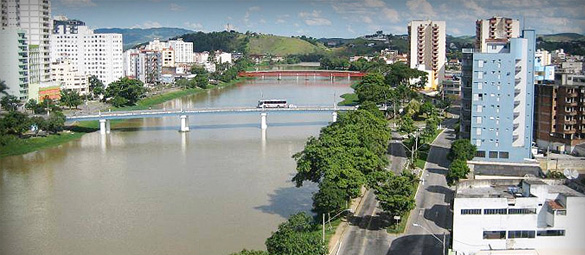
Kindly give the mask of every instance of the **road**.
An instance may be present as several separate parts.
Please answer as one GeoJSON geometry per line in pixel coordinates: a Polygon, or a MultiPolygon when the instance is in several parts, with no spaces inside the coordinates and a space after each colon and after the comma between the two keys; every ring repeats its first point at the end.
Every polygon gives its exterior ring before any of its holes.
{"type": "MultiPolygon", "coordinates": [[[[338,254],[356,255],[377,254],[386,254],[389,248],[393,238],[389,235],[383,227],[383,223],[378,213],[383,211],[379,208],[373,191],[367,191],[364,197],[363,203],[361,208],[350,221],[350,226],[341,240],[341,247],[338,254]]],[[[407,160],[405,150],[401,142],[401,137],[397,132],[393,132],[392,136],[392,140],[389,145],[389,159],[391,162],[390,170],[396,173],[400,173],[407,160]]]]}
{"type": "MultiPolygon", "coordinates": [[[[408,228],[405,234],[393,240],[391,247],[387,254],[442,254],[442,240],[444,235],[447,244],[449,240],[448,230],[452,227],[452,213],[450,209],[450,203],[453,197],[453,191],[447,187],[445,176],[450,163],[447,159],[447,155],[451,144],[456,137],[452,128],[448,128],[435,140],[431,147],[427,161],[426,167],[423,173],[416,198],[416,207],[411,213],[408,224],[408,228]],[[417,224],[422,227],[413,226],[413,224],[417,224]],[[437,238],[430,234],[431,231],[437,238]]],[[[444,124],[449,127],[455,123],[456,119],[449,119],[444,124]]]]}
{"type": "MultiPolygon", "coordinates": [[[[383,223],[379,215],[381,211],[373,193],[369,191],[365,196],[362,207],[350,221],[351,223],[341,240],[339,252],[335,251],[331,254],[348,255],[384,254],[441,254],[442,244],[421,227],[412,227],[413,223],[419,224],[435,234],[439,239],[443,238],[442,233],[446,233],[451,227],[451,213],[448,205],[454,193],[447,187],[445,176],[449,163],[447,155],[451,143],[455,137],[451,127],[437,137],[429,153],[428,162],[422,176],[424,180],[419,186],[419,190],[416,197],[416,207],[410,216],[406,235],[390,235],[381,227],[383,223]]],[[[393,133],[393,139],[390,144],[389,149],[391,164],[391,170],[397,173],[401,171],[407,159],[405,150],[400,141],[399,133],[393,133]]],[[[446,126],[454,125],[455,119],[445,121],[446,126]]],[[[449,235],[444,236],[448,242],[449,235]]]]}

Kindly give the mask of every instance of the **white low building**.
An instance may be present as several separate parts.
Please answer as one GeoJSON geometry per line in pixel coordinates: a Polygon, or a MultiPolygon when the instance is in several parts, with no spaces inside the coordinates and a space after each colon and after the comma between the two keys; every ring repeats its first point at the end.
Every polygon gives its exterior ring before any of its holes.
{"type": "Polygon", "coordinates": [[[89,87],[88,80],[89,76],[80,72],[74,67],[69,59],[65,59],[60,61],[52,63],[51,68],[51,76],[54,83],[59,85],[61,90],[66,90],[75,91],[81,95],[85,95],[89,93],[89,87]]]}
{"type": "Polygon", "coordinates": [[[566,255],[575,254],[585,254],[585,243],[582,239],[585,235],[585,221],[583,217],[585,210],[585,195],[562,184],[562,180],[545,180],[534,178],[519,180],[477,180],[463,181],[458,184],[453,206],[453,225],[452,248],[456,255],[487,254],[533,254],[543,255],[562,254],[566,255]]]}

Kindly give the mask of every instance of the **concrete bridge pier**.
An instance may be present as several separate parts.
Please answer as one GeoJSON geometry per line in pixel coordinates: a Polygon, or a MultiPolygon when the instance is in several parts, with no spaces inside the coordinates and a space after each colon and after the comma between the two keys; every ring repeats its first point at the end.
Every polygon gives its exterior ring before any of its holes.
{"type": "Polygon", "coordinates": [[[333,113],[332,111],[332,122],[336,122],[337,120],[338,114],[335,110],[333,113]]]}
{"type": "Polygon", "coordinates": [[[267,128],[267,124],[266,119],[267,113],[263,112],[262,114],[261,112],[261,128],[262,130],[266,130],[267,128]]]}
{"type": "Polygon", "coordinates": [[[348,74],[347,79],[349,82],[350,80],[350,74],[348,74]]]}
{"type": "Polygon", "coordinates": [[[181,126],[179,132],[189,132],[189,119],[187,115],[181,115],[180,118],[181,126]]]}
{"type": "Polygon", "coordinates": [[[99,120],[100,126],[100,134],[109,134],[111,132],[110,129],[110,120],[105,119],[101,119],[99,120]]]}

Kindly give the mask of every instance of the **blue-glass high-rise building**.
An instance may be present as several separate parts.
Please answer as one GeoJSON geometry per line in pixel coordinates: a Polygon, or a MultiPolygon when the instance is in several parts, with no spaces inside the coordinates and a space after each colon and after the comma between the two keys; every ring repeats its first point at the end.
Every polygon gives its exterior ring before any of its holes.
{"type": "Polygon", "coordinates": [[[521,162],[532,157],[531,153],[534,107],[534,67],[536,38],[534,30],[524,30],[519,38],[486,40],[487,47],[483,48],[481,53],[468,49],[464,49],[462,68],[462,95],[461,130],[460,135],[464,138],[470,139],[471,143],[477,146],[478,151],[474,160],[487,161],[521,162]]]}

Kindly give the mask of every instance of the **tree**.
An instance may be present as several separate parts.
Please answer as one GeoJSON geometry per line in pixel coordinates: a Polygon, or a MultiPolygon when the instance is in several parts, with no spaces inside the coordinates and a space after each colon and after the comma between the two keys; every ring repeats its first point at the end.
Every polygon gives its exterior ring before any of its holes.
{"type": "Polygon", "coordinates": [[[89,92],[92,93],[92,94],[94,98],[100,96],[98,95],[103,95],[105,91],[103,82],[94,75],[93,75],[88,78],[89,83],[89,92]]]}
{"type": "Polygon", "coordinates": [[[0,81],[0,94],[5,94],[3,95],[8,96],[8,91],[7,93],[8,88],[6,84],[5,85],[5,81],[1,80],[0,81]]]}
{"type": "Polygon", "coordinates": [[[34,134],[38,133],[39,130],[45,130],[45,132],[48,128],[48,123],[43,117],[35,116],[30,118],[30,123],[31,125],[35,125],[38,128],[34,131],[37,132],[34,134]]]}
{"type": "Polygon", "coordinates": [[[399,85],[404,85],[415,88],[420,87],[420,85],[426,83],[427,76],[426,72],[411,68],[405,64],[400,62],[396,62],[398,63],[391,64],[389,72],[387,72],[385,79],[387,84],[395,87],[399,85]],[[411,79],[420,79],[420,82],[416,84],[410,84],[411,79]]]}
{"type": "Polygon", "coordinates": [[[38,106],[36,105],[38,105],[36,100],[34,99],[30,99],[25,105],[25,109],[30,110],[33,114],[35,110],[38,106]]]}
{"type": "Polygon", "coordinates": [[[46,130],[55,134],[56,133],[63,130],[65,121],[66,119],[65,115],[61,112],[51,112],[50,116],[49,117],[46,122],[46,130]]]}
{"type": "Polygon", "coordinates": [[[12,134],[20,136],[30,128],[30,121],[26,114],[16,111],[11,111],[3,117],[5,118],[0,119],[0,133],[7,134],[12,134]]]}
{"type": "Polygon", "coordinates": [[[399,124],[398,122],[399,128],[399,130],[402,132],[410,134],[417,130],[412,119],[409,115],[403,115],[399,120],[399,124]]]}
{"type": "Polygon", "coordinates": [[[78,92],[77,91],[67,90],[62,90],[61,93],[61,100],[60,98],[61,104],[62,104],[70,108],[70,109],[74,106],[75,106],[76,110],[78,105],[82,104],[82,99],[78,92]]]}
{"type": "Polygon", "coordinates": [[[319,214],[325,214],[333,212],[337,212],[343,209],[346,205],[349,198],[346,191],[337,187],[335,184],[328,180],[319,183],[319,191],[313,195],[313,211],[319,214]]]}
{"type": "Polygon", "coordinates": [[[385,171],[387,172],[379,172],[377,178],[377,185],[374,186],[374,191],[382,209],[387,212],[393,215],[400,216],[414,208],[415,204],[414,197],[410,196],[415,192],[414,184],[417,180],[415,175],[409,172],[405,171],[400,175],[396,175],[391,172],[385,171]]]}
{"type": "Polygon", "coordinates": [[[124,77],[117,81],[110,84],[107,88],[105,93],[107,98],[112,98],[111,102],[113,106],[118,107],[124,106],[135,105],[138,100],[143,97],[146,91],[142,82],[138,80],[131,79],[124,77]]]}
{"type": "Polygon", "coordinates": [[[207,74],[199,74],[201,75],[197,75],[194,79],[195,85],[200,88],[205,89],[208,87],[209,82],[209,78],[207,74]]]}
{"type": "Polygon", "coordinates": [[[465,160],[461,159],[456,159],[450,164],[448,173],[447,174],[446,178],[449,185],[452,185],[454,182],[466,177],[470,170],[465,160]]]}
{"type": "Polygon", "coordinates": [[[304,212],[292,215],[287,222],[280,224],[277,231],[272,233],[265,243],[269,254],[288,255],[318,255],[327,254],[328,251],[326,246],[321,239],[321,234],[318,230],[318,226],[312,222],[312,218],[304,212]]]}
{"type": "Polygon", "coordinates": [[[191,68],[191,73],[197,75],[203,74],[207,74],[208,73],[207,70],[203,67],[197,65],[193,65],[191,68]]]}
{"type": "Polygon", "coordinates": [[[477,150],[477,148],[474,144],[473,146],[468,139],[458,139],[452,143],[452,145],[448,154],[448,159],[453,161],[458,159],[463,160],[470,160],[474,158],[476,154],[477,150]]]}
{"type": "Polygon", "coordinates": [[[17,110],[19,101],[17,97],[10,95],[9,95],[2,97],[2,99],[0,100],[0,104],[4,110],[9,111],[15,111],[17,110]]]}
{"type": "Polygon", "coordinates": [[[232,253],[231,255],[269,255],[269,253],[265,251],[251,250],[247,250],[245,249],[241,251],[236,253],[232,253]]]}
{"type": "Polygon", "coordinates": [[[356,93],[358,97],[360,103],[367,101],[370,101],[376,104],[381,104],[386,103],[391,93],[389,86],[384,84],[384,78],[381,74],[375,73],[367,74],[362,80],[356,87],[356,93]]]}
{"type": "Polygon", "coordinates": [[[420,107],[419,111],[421,115],[426,114],[427,117],[431,116],[436,114],[436,109],[434,105],[429,101],[425,101],[420,107]]]}
{"type": "Polygon", "coordinates": [[[416,115],[420,112],[421,106],[421,102],[415,99],[412,99],[406,106],[406,112],[405,114],[411,117],[416,117],[416,115]]]}

